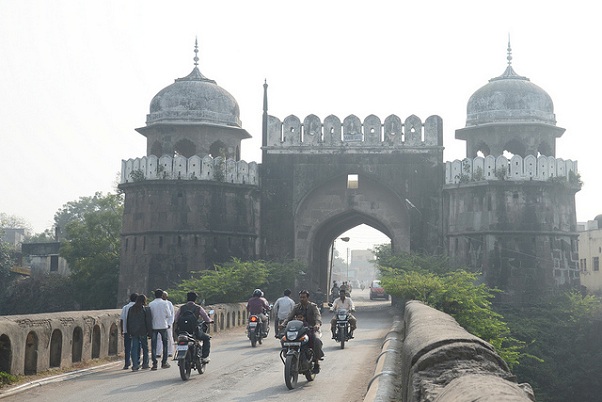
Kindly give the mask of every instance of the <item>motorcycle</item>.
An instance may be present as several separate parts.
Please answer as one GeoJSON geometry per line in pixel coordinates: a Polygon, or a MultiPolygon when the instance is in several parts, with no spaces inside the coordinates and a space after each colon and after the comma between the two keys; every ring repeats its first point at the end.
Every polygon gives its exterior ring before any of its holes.
{"type": "Polygon", "coordinates": [[[313,373],[313,350],[309,345],[310,338],[309,329],[303,325],[303,321],[292,320],[288,322],[284,331],[284,335],[281,339],[281,345],[280,358],[284,365],[284,371],[285,383],[288,389],[294,389],[297,383],[299,374],[305,375],[307,381],[313,381],[316,374],[313,373]]]}
{"type": "Polygon", "coordinates": [[[267,337],[270,329],[269,316],[266,324],[266,332],[262,332],[263,327],[263,323],[259,315],[250,315],[248,319],[247,331],[247,335],[250,340],[252,347],[256,347],[257,343],[262,344],[263,338],[267,337]]]}
{"type": "Polygon", "coordinates": [[[340,309],[335,312],[336,320],[336,324],[334,337],[335,341],[340,342],[341,349],[344,349],[345,343],[351,339],[350,331],[349,314],[348,310],[344,309],[340,309]]]}
{"type": "MultiPolygon", "coordinates": [[[[174,352],[174,360],[178,361],[179,370],[182,381],[186,381],[189,379],[192,370],[197,370],[199,374],[204,374],[206,367],[206,363],[201,362],[202,341],[194,337],[194,335],[187,332],[182,332],[178,334],[176,347],[174,352]]],[[[208,322],[202,321],[199,325],[204,333],[207,333],[209,326],[208,322]]],[[[209,311],[210,316],[214,313],[214,309],[209,311]]]]}

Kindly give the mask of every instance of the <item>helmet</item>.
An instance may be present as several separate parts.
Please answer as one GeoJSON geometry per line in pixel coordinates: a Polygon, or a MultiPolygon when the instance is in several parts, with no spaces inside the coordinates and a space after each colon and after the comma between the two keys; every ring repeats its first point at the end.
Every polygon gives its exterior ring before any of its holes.
{"type": "Polygon", "coordinates": [[[255,289],[253,292],[253,296],[258,297],[262,297],[263,295],[263,291],[262,293],[261,289],[255,289]]]}

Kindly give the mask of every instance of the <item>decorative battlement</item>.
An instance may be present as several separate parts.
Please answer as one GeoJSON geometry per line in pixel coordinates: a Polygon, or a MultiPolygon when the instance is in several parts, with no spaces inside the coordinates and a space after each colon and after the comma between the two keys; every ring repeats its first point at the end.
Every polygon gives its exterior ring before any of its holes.
{"type": "Polygon", "coordinates": [[[241,184],[258,185],[258,168],[256,162],[236,161],[232,159],[225,160],[221,157],[214,158],[209,155],[202,158],[196,154],[189,158],[165,155],[159,158],[154,155],[134,159],[122,160],[121,183],[133,182],[147,180],[202,180],[241,184]]]}
{"type": "Polygon", "coordinates": [[[565,178],[568,182],[572,175],[578,177],[577,161],[565,160],[551,156],[538,156],[529,155],[524,158],[515,154],[510,160],[503,156],[494,157],[490,155],[486,157],[467,158],[463,160],[455,160],[451,162],[446,162],[446,184],[451,184],[487,180],[532,180],[547,181],[553,178],[565,178]]]}
{"type": "Polygon", "coordinates": [[[345,118],[342,122],[338,117],[331,115],[325,118],[323,122],[317,116],[312,114],[307,117],[302,121],[294,115],[287,116],[283,122],[272,116],[268,116],[267,152],[297,152],[305,148],[312,147],[312,151],[322,149],[328,151],[341,148],[354,149],[358,152],[369,149],[388,150],[394,150],[415,148],[438,147],[443,147],[443,130],[442,119],[438,116],[429,116],[424,123],[415,115],[410,116],[403,122],[397,115],[390,115],[382,122],[376,115],[367,116],[362,123],[358,117],[351,115],[345,118]]]}

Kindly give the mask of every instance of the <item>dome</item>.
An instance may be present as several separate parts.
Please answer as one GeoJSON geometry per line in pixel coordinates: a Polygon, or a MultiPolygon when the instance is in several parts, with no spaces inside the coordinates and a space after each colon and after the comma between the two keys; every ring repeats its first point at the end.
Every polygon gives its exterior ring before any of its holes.
{"type": "Polygon", "coordinates": [[[470,98],[468,102],[466,127],[491,123],[510,122],[518,122],[541,123],[552,125],[556,125],[552,99],[543,89],[533,83],[527,78],[516,74],[510,64],[501,76],[490,79],[489,83],[477,90],[470,98]]]}
{"type": "Polygon", "coordinates": [[[163,89],[155,95],[150,104],[150,112],[147,116],[147,126],[162,123],[170,124],[195,123],[204,123],[212,125],[232,126],[241,128],[240,113],[238,104],[234,97],[224,89],[217,85],[215,81],[207,78],[199,70],[195,59],[195,67],[188,76],[176,79],[174,83],[163,89]]]}

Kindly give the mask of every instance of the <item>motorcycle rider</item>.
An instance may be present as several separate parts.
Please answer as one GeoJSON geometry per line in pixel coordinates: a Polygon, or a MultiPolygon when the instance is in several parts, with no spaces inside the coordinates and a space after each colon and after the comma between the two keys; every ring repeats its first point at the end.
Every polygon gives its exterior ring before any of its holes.
{"type": "MultiPolygon", "coordinates": [[[[195,303],[198,296],[196,292],[191,291],[187,293],[187,303],[181,306],[176,314],[174,322],[176,326],[175,330],[177,335],[178,333],[177,323],[180,316],[184,311],[192,311],[197,320],[200,318],[207,323],[212,323],[214,322],[206,312],[203,307],[195,303]]],[[[199,325],[194,334],[195,338],[202,341],[201,362],[207,364],[210,360],[209,356],[210,352],[210,336],[205,333],[199,325]]]]}
{"type": "Polygon", "coordinates": [[[268,321],[268,317],[266,314],[267,311],[271,310],[267,300],[263,297],[264,293],[259,289],[255,289],[252,296],[248,301],[247,306],[247,311],[249,315],[257,315],[262,321],[262,335],[263,337],[267,336],[268,329],[267,327],[268,321]]]}
{"type": "Polygon", "coordinates": [[[321,315],[317,306],[315,303],[309,301],[310,294],[308,290],[301,290],[299,293],[299,303],[295,304],[295,305],[287,318],[280,326],[285,327],[288,321],[295,319],[296,316],[301,315],[303,316],[308,324],[313,330],[309,332],[310,336],[310,341],[313,342],[314,362],[312,370],[314,374],[320,373],[320,368],[319,361],[323,359],[324,355],[322,348],[322,342],[320,338],[315,335],[315,333],[320,331],[320,327],[322,324],[321,315]]]}
{"type": "Polygon", "coordinates": [[[325,299],[325,296],[321,289],[322,288],[317,288],[317,289],[314,296],[315,303],[316,303],[320,311],[321,313],[322,311],[325,299]]]}
{"type": "Polygon", "coordinates": [[[275,317],[275,338],[279,338],[278,334],[279,324],[280,322],[285,320],[294,307],[295,303],[290,297],[292,291],[288,288],[283,291],[283,296],[277,299],[273,306],[275,317]]]}
{"type": "Polygon", "coordinates": [[[336,312],[340,309],[346,309],[349,315],[350,331],[349,337],[353,339],[353,333],[356,328],[357,319],[350,313],[355,310],[354,304],[351,298],[346,296],[345,290],[341,287],[340,293],[340,297],[335,300],[330,310],[335,312],[335,316],[331,320],[331,327],[332,339],[335,339],[335,333],[337,322],[336,312]]]}

